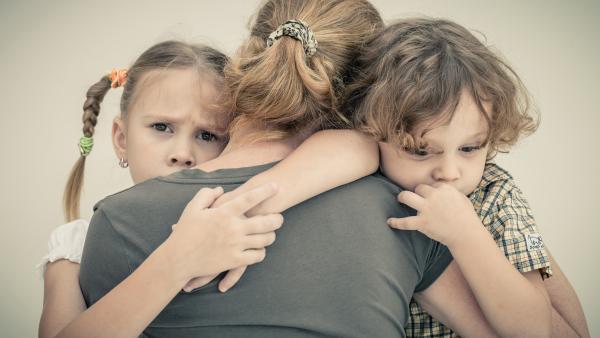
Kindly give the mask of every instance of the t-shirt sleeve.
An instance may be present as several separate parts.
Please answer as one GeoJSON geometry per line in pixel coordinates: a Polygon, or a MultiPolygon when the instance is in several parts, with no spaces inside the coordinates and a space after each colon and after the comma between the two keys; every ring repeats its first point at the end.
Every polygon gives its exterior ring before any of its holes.
{"type": "Polygon", "coordinates": [[[112,289],[128,276],[131,270],[128,258],[123,250],[124,246],[123,238],[116,232],[102,207],[95,211],[90,223],[82,254],[80,272],[80,284],[82,292],[87,305],[90,306],[112,289]]]}
{"type": "Polygon", "coordinates": [[[540,234],[530,208],[520,189],[514,187],[504,195],[504,199],[497,204],[497,210],[490,214],[490,227],[496,231],[491,231],[498,246],[502,249],[504,254],[513,266],[522,273],[536,270],[540,270],[544,279],[552,275],[550,261],[540,234]]]}
{"type": "Polygon", "coordinates": [[[426,289],[437,280],[437,279],[444,271],[451,262],[452,262],[453,258],[448,248],[444,245],[436,241],[430,240],[431,242],[425,263],[423,276],[420,282],[416,287],[415,292],[420,292],[426,289]]]}

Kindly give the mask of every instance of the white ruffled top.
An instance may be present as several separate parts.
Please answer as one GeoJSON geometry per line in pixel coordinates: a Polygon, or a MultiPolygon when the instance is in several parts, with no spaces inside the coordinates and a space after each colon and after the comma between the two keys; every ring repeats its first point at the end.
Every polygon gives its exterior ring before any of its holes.
{"type": "Polygon", "coordinates": [[[62,259],[66,259],[75,263],[80,263],[85,239],[88,230],[89,222],[82,219],[78,219],[71,222],[58,226],[51,234],[48,243],[48,252],[42,259],[40,263],[37,267],[42,278],[43,278],[47,264],[62,259]]]}

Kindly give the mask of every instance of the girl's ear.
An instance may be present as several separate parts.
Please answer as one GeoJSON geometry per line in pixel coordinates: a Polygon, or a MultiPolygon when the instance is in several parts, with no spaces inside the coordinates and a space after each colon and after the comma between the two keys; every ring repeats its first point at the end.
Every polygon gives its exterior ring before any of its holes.
{"type": "Polygon", "coordinates": [[[112,126],[112,141],[114,150],[116,155],[118,159],[127,159],[127,152],[126,133],[126,129],[125,122],[118,116],[114,118],[112,126]]]}

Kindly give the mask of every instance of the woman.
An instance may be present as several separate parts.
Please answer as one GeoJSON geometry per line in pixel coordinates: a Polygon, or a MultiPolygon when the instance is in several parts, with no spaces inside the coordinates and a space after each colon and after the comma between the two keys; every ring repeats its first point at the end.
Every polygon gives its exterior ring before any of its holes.
{"type": "MultiPolygon", "coordinates": [[[[410,211],[394,202],[398,189],[381,177],[371,176],[316,197],[285,212],[286,225],[278,231],[278,238],[261,264],[251,267],[237,286],[225,294],[218,293],[215,281],[191,293],[177,295],[144,332],[148,336],[307,336],[322,335],[347,336],[402,335],[410,298],[414,291],[420,292],[430,311],[450,320],[458,332],[492,334],[456,271],[443,271],[452,260],[446,249],[421,235],[410,232],[397,232],[391,236],[385,221],[390,214],[407,216],[410,211]],[[456,285],[453,295],[461,295],[460,300],[452,299],[444,286],[451,282],[456,285]],[[463,319],[454,319],[446,315],[456,308],[465,311],[463,319]]],[[[139,266],[170,236],[178,236],[179,220],[189,221],[195,202],[190,203],[180,219],[181,212],[198,189],[221,186],[226,190],[232,189],[281,160],[316,130],[343,125],[346,119],[339,111],[344,78],[354,57],[368,38],[383,26],[377,11],[367,2],[359,0],[309,0],[295,1],[273,0],[266,3],[259,11],[250,36],[226,69],[225,80],[230,90],[233,109],[236,113],[230,129],[230,141],[221,155],[193,170],[184,171],[162,178],[150,180],[100,202],[91,224],[81,265],[80,282],[86,303],[93,304],[139,266]],[[165,224],[178,224],[172,234],[165,224]]]]}

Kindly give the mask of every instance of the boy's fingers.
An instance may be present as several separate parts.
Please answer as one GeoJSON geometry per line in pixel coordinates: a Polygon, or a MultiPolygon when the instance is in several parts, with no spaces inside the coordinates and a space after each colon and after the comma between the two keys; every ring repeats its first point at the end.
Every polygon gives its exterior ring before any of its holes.
{"type": "Polygon", "coordinates": [[[218,286],[219,291],[224,292],[225,292],[235,285],[241,278],[244,273],[246,269],[246,266],[242,266],[228,271],[224,278],[221,281],[218,286]]]}
{"type": "Polygon", "coordinates": [[[425,202],[423,197],[422,197],[417,194],[410,191],[405,190],[401,192],[400,192],[397,198],[399,202],[405,204],[410,207],[418,211],[422,209],[424,202],[425,202]]]}
{"type": "Polygon", "coordinates": [[[256,188],[242,194],[236,197],[232,200],[220,206],[229,210],[236,215],[242,215],[247,211],[251,209],[263,201],[272,196],[277,192],[277,186],[273,183],[269,183],[256,188]]]}
{"type": "Polygon", "coordinates": [[[418,216],[408,216],[410,217],[398,218],[389,218],[387,222],[390,227],[401,230],[419,230],[419,220],[418,216]]]}
{"type": "Polygon", "coordinates": [[[260,216],[255,216],[244,221],[243,229],[246,235],[259,234],[271,232],[278,229],[282,226],[284,220],[282,214],[272,214],[268,215],[260,216]]]}
{"type": "Polygon", "coordinates": [[[427,197],[436,189],[431,186],[426,184],[419,184],[415,189],[415,193],[423,197],[427,197]]]}

